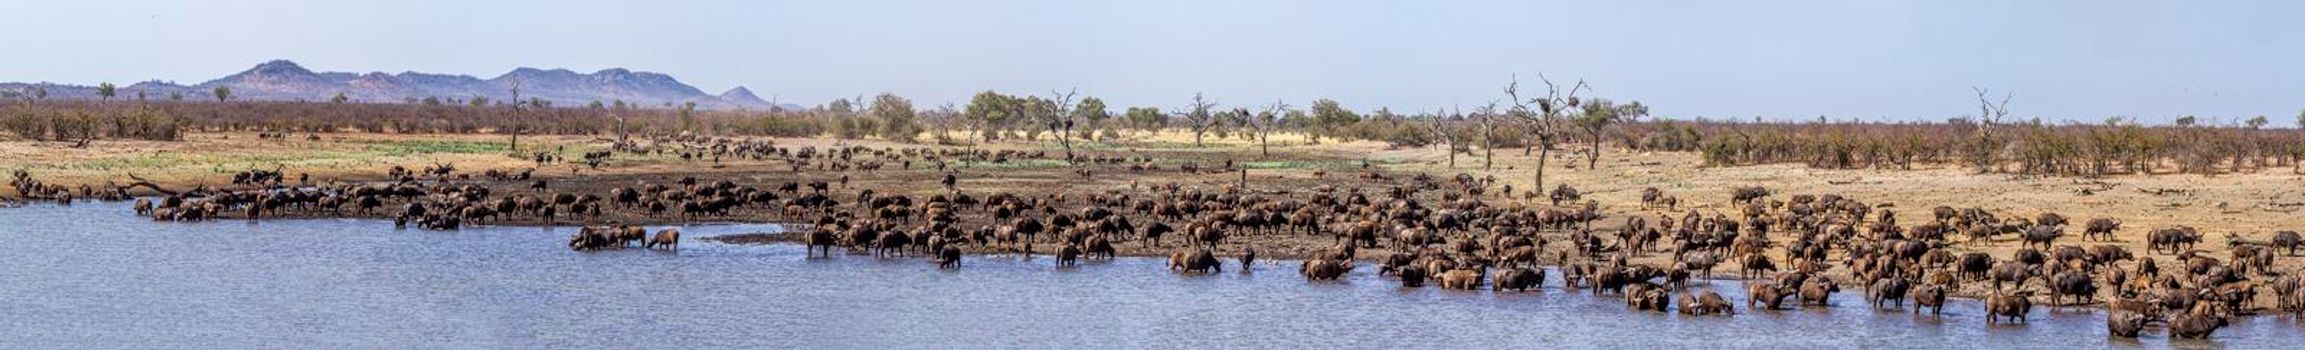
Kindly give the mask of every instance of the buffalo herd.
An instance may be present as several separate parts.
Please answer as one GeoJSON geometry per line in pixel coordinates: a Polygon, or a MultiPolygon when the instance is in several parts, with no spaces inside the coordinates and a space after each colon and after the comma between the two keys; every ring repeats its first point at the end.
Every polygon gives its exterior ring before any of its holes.
{"type": "MultiPolygon", "coordinates": [[[[1734,315],[1734,300],[1691,284],[1726,268],[1747,281],[1745,309],[1766,310],[1827,305],[1841,288],[1863,289],[1864,306],[1940,314],[1949,296],[1982,298],[1990,323],[2024,323],[2034,306],[2103,305],[2109,309],[2108,328],[2121,337],[2158,325],[2177,337],[2206,337],[2236,316],[2266,311],[2305,312],[2305,286],[2294,271],[2277,270],[2272,263],[2305,245],[2297,232],[2281,231],[2262,241],[2226,234],[2224,257],[2199,250],[2205,234],[2186,225],[2146,228],[2143,255],[2111,241],[2126,228],[2120,219],[1940,206],[1906,212],[1896,205],[1828,194],[1784,194],[1761,187],[1735,188],[1710,206],[1655,188],[1643,189],[1637,211],[1609,212],[1573,186],[1559,185],[1540,197],[1532,189],[1518,200],[1493,177],[1394,175],[1376,169],[1353,180],[1290,188],[1253,188],[1248,181],[1131,183],[1122,188],[1070,191],[972,190],[968,180],[953,175],[952,162],[995,163],[1051,157],[1046,152],[973,149],[904,149],[781,147],[762,142],[699,138],[682,140],[679,150],[618,143],[616,153],[674,152],[686,159],[782,159],[795,174],[792,181],[761,181],[756,178],[645,180],[624,186],[572,186],[539,179],[505,187],[506,179],[529,180],[530,172],[496,172],[477,182],[443,164],[412,170],[394,167],[391,181],[285,185],[277,171],[246,174],[249,183],[229,189],[202,187],[134,200],[136,213],[165,221],[251,219],[285,215],[383,217],[403,226],[442,230],[487,223],[584,224],[567,242],[573,251],[625,248],[678,249],[678,229],[656,231],[615,222],[768,221],[793,224],[792,240],[806,245],[809,256],[832,255],[835,248],[882,257],[923,256],[943,268],[960,268],[964,253],[1052,254],[1060,266],[1114,257],[1123,247],[1138,255],[1167,254],[1169,270],[1191,274],[1222,273],[1226,257],[1238,257],[1244,270],[1255,262],[1254,247],[1313,247],[1287,250],[1306,280],[1342,279],[1363,264],[1404,286],[1517,293],[1552,282],[1564,289],[1621,297],[1635,310],[1711,315],[1734,315]],[[848,177],[885,168],[935,171],[940,186],[854,188],[848,177]],[[2258,293],[2271,293],[2270,304],[2259,302],[2258,293]]],[[[1147,156],[1061,158],[1080,167],[1107,165],[1119,172],[1233,173],[1239,168],[1187,163],[1166,170],[1147,156]]],[[[42,192],[65,192],[19,176],[16,186],[42,192]]],[[[616,159],[614,152],[583,156],[588,167],[616,159]]]]}

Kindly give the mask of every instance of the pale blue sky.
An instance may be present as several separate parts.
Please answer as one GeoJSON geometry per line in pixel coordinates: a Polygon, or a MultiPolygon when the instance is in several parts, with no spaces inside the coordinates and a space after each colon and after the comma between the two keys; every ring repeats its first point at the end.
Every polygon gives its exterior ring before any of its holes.
{"type": "Polygon", "coordinates": [[[2163,121],[2180,113],[2236,119],[2265,114],[2287,125],[2305,103],[2305,2],[2279,1],[1431,1],[79,1],[0,0],[0,81],[132,82],[155,78],[193,84],[279,57],[319,71],[419,71],[494,76],[519,66],[568,68],[584,72],[613,67],[665,72],[713,93],[739,84],[786,102],[813,104],[841,97],[892,90],[929,107],[987,89],[1035,95],[1072,87],[1119,105],[1181,106],[1197,91],[1230,105],[1335,98],[1358,110],[1387,105],[1403,111],[1482,103],[1502,98],[1499,88],[1513,74],[1589,80],[1606,96],[1649,103],[1657,115],[1673,117],[1931,119],[1975,113],[1972,84],[2018,94],[2010,108],[2019,116],[2096,121],[2119,114],[2163,121]]]}

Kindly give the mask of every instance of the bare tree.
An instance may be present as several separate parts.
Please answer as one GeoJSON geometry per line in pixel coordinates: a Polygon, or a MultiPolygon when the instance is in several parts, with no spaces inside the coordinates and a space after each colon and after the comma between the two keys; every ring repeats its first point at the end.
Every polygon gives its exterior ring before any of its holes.
{"type": "Polygon", "coordinates": [[[947,102],[938,107],[923,114],[924,119],[931,125],[935,127],[935,132],[934,140],[940,144],[948,143],[950,139],[950,133],[959,117],[959,110],[953,102],[947,102]]]}
{"type": "Polygon", "coordinates": [[[1489,170],[1493,168],[1493,158],[1495,146],[1494,141],[1494,130],[1497,122],[1498,106],[1496,102],[1492,101],[1485,105],[1476,109],[1475,114],[1476,120],[1481,128],[1481,135],[1484,151],[1483,170],[1489,170]]]}
{"type": "Polygon", "coordinates": [[[1261,149],[1261,156],[1269,158],[1269,137],[1272,131],[1280,127],[1285,113],[1289,112],[1291,107],[1284,101],[1277,100],[1272,104],[1267,106],[1263,112],[1250,117],[1249,123],[1256,135],[1261,149]]]}
{"type": "Polygon", "coordinates": [[[1193,134],[1195,147],[1201,146],[1203,137],[1218,120],[1217,116],[1209,110],[1216,106],[1215,102],[1205,99],[1203,94],[1196,93],[1190,106],[1186,110],[1185,117],[1193,134]]]}
{"type": "Polygon", "coordinates": [[[1980,112],[1975,135],[1975,142],[1968,147],[1969,158],[1979,173],[1990,172],[1996,162],[1993,155],[2000,148],[2001,140],[1995,133],[1995,125],[2000,123],[2007,114],[2006,106],[2013,98],[2013,94],[2005,93],[2002,99],[1997,103],[1993,102],[1989,96],[1989,89],[1973,86],[1980,105],[1980,112]]]}
{"type": "Polygon", "coordinates": [[[1581,103],[1577,94],[1591,88],[1581,79],[1563,91],[1562,87],[1540,73],[1540,79],[1546,86],[1546,95],[1523,100],[1518,94],[1517,76],[1504,89],[1515,105],[1509,112],[1524,123],[1532,141],[1530,147],[1537,150],[1537,164],[1534,170],[1534,185],[1531,190],[1544,188],[1544,173],[1549,157],[1549,153],[1560,131],[1559,121],[1563,112],[1577,107],[1581,103]],[[1533,111],[1528,104],[1536,104],[1533,111]]]}
{"type": "Polygon", "coordinates": [[[1428,123],[1428,129],[1435,139],[1441,141],[1448,158],[1448,168],[1455,168],[1457,152],[1459,142],[1450,128],[1450,118],[1442,112],[1436,112],[1427,115],[1428,123]]]}
{"type": "Polygon", "coordinates": [[[1078,89],[1074,89],[1061,92],[1052,91],[1050,99],[1052,110],[1038,111],[1044,114],[1040,117],[1050,132],[1055,133],[1057,138],[1065,149],[1067,162],[1074,162],[1075,159],[1069,136],[1075,123],[1072,117],[1071,110],[1074,97],[1078,89]]]}
{"type": "Polygon", "coordinates": [[[519,122],[520,106],[521,108],[520,89],[523,83],[516,78],[511,80],[510,85],[510,90],[512,98],[512,106],[511,119],[515,121],[514,125],[510,127],[510,147],[512,154],[518,155],[520,150],[518,141],[518,137],[522,131],[523,125],[519,122]]]}

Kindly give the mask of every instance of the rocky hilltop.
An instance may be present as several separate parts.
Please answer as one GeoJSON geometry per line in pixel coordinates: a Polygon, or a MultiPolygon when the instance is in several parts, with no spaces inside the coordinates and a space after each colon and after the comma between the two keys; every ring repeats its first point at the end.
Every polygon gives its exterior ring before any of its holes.
{"type": "MultiPolygon", "coordinates": [[[[150,81],[118,87],[116,99],[134,99],[140,91],[149,99],[166,99],[178,94],[187,99],[213,99],[217,87],[229,88],[232,99],[274,101],[330,101],[340,94],[353,101],[382,103],[415,102],[432,99],[447,103],[465,103],[478,96],[493,101],[511,101],[516,86],[521,100],[542,99],[556,106],[581,106],[596,101],[607,103],[620,100],[643,108],[667,108],[694,102],[701,109],[767,109],[773,106],[741,85],[715,96],[666,74],[615,68],[585,74],[565,69],[520,68],[489,79],[463,75],[415,72],[383,73],[316,72],[288,60],[267,61],[244,71],[192,85],[160,81],[150,81]]],[[[29,97],[40,92],[53,99],[99,99],[96,86],[46,83],[0,83],[0,94],[16,97],[29,97]]]]}

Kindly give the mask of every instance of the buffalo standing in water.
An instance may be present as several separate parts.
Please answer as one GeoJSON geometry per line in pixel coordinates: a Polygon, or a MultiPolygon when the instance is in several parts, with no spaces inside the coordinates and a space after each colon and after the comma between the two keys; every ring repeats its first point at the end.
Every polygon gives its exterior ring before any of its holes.
{"type": "Polygon", "coordinates": [[[1799,299],[1803,304],[1826,305],[1830,305],[1829,299],[1832,293],[1840,292],[1840,288],[1832,281],[1819,278],[1819,279],[1808,281],[1813,283],[1804,283],[1798,292],[1799,299]]]}
{"type": "Polygon", "coordinates": [[[1716,292],[1707,290],[1700,294],[1692,295],[1684,292],[1681,297],[1682,301],[1680,308],[1680,313],[1691,315],[1701,315],[1720,314],[1725,315],[1734,313],[1733,306],[1722,296],[1716,292]]]}
{"type": "Polygon", "coordinates": [[[1663,286],[1642,282],[1629,285],[1625,297],[1629,306],[1642,311],[1666,311],[1671,303],[1669,294],[1663,286]]]}
{"type": "Polygon", "coordinates": [[[576,234],[571,237],[568,245],[571,250],[583,251],[604,249],[612,246],[615,241],[609,229],[588,226],[583,228],[576,234]]]}
{"type": "Polygon", "coordinates": [[[1181,271],[1193,273],[1200,273],[1221,272],[1221,263],[1210,250],[1203,250],[1194,251],[1180,250],[1172,253],[1170,260],[1169,267],[1172,271],[1181,271]]]}
{"type": "Polygon", "coordinates": [[[657,233],[647,242],[644,244],[644,248],[655,249],[660,247],[671,250],[678,250],[678,246],[681,233],[679,229],[675,228],[668,228],[657,233]]]}
{"type": "Polygon", "coordinates": [[[2107,326],[2109,335],[2124,338],[2137,338],[2147,321],[2146,316],[2134,312],[2122,311],[2113,311],[2108,314],[2107,326]]]}
{"type": "Polygon", "coordinates": [[[1533,270],[1525,268],[1504,268],[1499,271],[1495,281],[1492,286],[1494,291],[1525,291],[1540,286],[1545,278],[1544,273],[1539,270],[1533,270]]]}
{"type": "Polygon", "coordinates": [[[815,256],[816,251],[821,247],[824,256],[830,257],[832,248],[839,244],[837,235],[828,228],[820,227],[809,230],[806,243],[809,254],[811,257],[815,256]]]}
{"type": "Polygon", "coordinates": [[[1747,284],[1749,297],[1748,302],[1748,308],[1753,308],[1757,306],[1762,309],[1771,310],[1780,309],[1785,299],[1794,294],[1793,291],[1774,282],[1756,281],[1747,284]]]}
{"type": "Polygon", "coordinates": [[[1079,257],[1082,255],[1082,251],[1078,245],[1068,243],[1060,247],[1057,253],[1057,259],[1056,266],[1060,267],[1071,266],[1077,266],[1079,257]]]}
{"type": "Polygon", "coordinates": [[[2207,312],[2200,310],[2185,312],[2170,318],[2168,322],[2168,327],[2171,337],[2187,339],[2208,339],[2216,329],[2229,325],[2225,316],[2215,312],[2207,312]]]}
{"type": "Polygon", "coordinates": [[[1351,262],[1345,261],[1315,259],[1303,261],[1302,273],[1309,280],[1336,280],[1351,270],[1353,266],[1351,262]]]}
{"type": "Polygon", "coordinates": [[[958,247],[946,246],[937,252],[935,260],[939,268],[950,269],[955,269],[960,267],[961,251],[958,247]]]}
{"type": "Polygon", "coordinates": [[[1948,293],[1946,285],[1932,284],[1920,288],[1912,293],[1915,306],[1911,309],[1912,313],[1916,315],[1920,312],[1922,308],[1929,308],[1932,316],[1941,316],[1941,312],[1945,302],[1948,293]]]}
{"type": "Polygon", "coordinates": [[[2025,324],[2032,304],[2029,299],[2031,291],[2017,291],[2012,293],[2002,294],[1994,294],[1987,299],[1988,323],[1992,324],[2002,322],[2005,318],[2008,322],[2025,324]]]}
{"type": "Polygon", "coordinates": [[[1868,299],[1874,307],[1878,308],[1885,303],[1893,307],[1902,307],[1903,302],[1910,288],[1911,283],[1901,277],[1891,277],[1878,280],[1868,287],[1868,299]]]}
{"type": "Polygon", "coordinates": [[[1423,267],[1412,265],[1397,268],[1394,273],[1400,280],[1403,287],[1410,288],[1421,287],[1428,278],[1426,271],[1423,267]]]}
{"type": "Polygon", "coordinates": [[[1451,269],[1440,275],[1443,289],[1466,290],[1475,290],[1482,282],[1485,269],[1467,268],[1451,269]]]}

